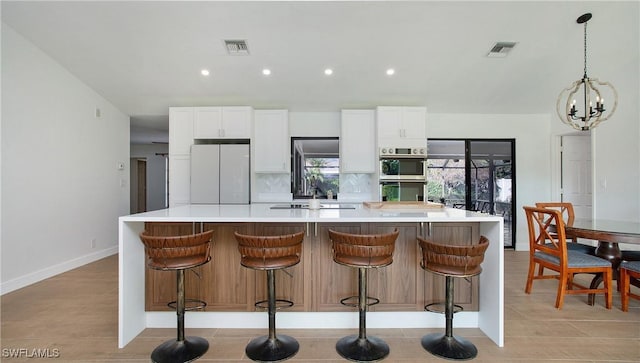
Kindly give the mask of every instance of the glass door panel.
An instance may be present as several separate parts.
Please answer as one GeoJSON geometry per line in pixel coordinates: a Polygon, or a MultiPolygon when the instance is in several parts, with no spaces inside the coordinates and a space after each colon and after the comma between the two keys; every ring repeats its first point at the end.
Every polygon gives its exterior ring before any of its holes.
{"type": "Polygon", "coordinates": [[[514,202],[513,179],[514,181],[513,165],[515,146],[515,140],[467,140],[468,146],[470,163],[469,178],[470,198],[468,202],[473,210],[503,216],[504,220],[504,240],[505,246],[514,247],[515,227],[515,220],[512,213],[514,202]]]}
{"type": "Polygon", "coordinates": [[[515,178],[513,161],[515,160],[515,141],[510,139],[506,140],[434,140],[430,139],[427,143],[428,147],[427,160],[427,200],[443,203],[447,206],[503,216],[505,221],[504,236],[504,242],[506,247],[515,247],[515,218],[513,214],[513,210],[515,203],[515,178]]]}
{"type": "Polygon", "coordinates": [[[427,167],[427,197],[429,201],[439,202],[444,204],[449,207],[465,209],[465,197],[466,193],[465,182],[465,144],[464,140],[428,140],[427,167]]]}
{"type": "Polygon", "coordinates": [[[492,165],[490,160],[482,159],[478,159],[478,156],[472,154],[472,159],[470,160],[469,177],[470,182],[469,189],[469,194],[470,200],[467,201],[467,209],[480,212],[493,214],[493,200],[492,196],[493,192],[492,185],[492,165]]]}

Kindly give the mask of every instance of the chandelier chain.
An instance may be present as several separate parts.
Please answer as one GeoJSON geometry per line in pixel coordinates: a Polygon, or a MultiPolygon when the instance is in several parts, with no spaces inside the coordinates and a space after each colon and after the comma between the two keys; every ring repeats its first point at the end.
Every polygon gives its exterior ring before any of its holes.
{"type": "Polygon", "coordinates": [[[585,21],[584,24],[584,78],[587,78],[587,23],[589,23],[585,21]]]}

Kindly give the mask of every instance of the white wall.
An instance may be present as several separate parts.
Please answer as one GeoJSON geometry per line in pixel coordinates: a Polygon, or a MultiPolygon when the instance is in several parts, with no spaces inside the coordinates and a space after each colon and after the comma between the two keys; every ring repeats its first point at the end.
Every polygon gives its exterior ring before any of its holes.
{"type": "MultiPolygon", "coordinates": [[[[614,219],[640,222],[640,81],[638,74],[640,63],[640,59],[634,64],[630,64],[610,75],[602,75],[602,79],[611,81],[616,87],[619,94],[619,105],[615,114],[608,120],[598,126],[594,131],[592,142],[594,146],[594,192],[595,196],[594,209],[596,218],[614,219]]],[[[633,46],[638,54],[638,42],[633,46]]]]}
{"type": "Polygon", "coordinates": [[[515,139],[516,149],[516,210],[512,212],[517,221],[516,250],[528,250],[528,233],[525,219],[522,210],[523,205],[531,205],[540,200],[550,200],[551,196],[550,138],[550,115],[545,114],[533,115],[516,115],[460,114],[427,114],[427,138],[466,138],[475,139],[490,138],[515,139]]]}
{"type": "MultiPolygon", "coordinates": [[[[166,187],[165,166],[165,157],[155,153],[168,153],[168,145],[162,144],[130,144],[131,158],[146,159],[147,173],[146,177],[147,179],[146,187],[147,191],[147,211],[157,210],[165,208],[166,187]]],[[[131,175],[131,185],[132,191],[136,189],[136,185],[134,185],[134,175],[131,175]]],[[[136,166],[132,165],[131,169],[136,171],[136,166]]],[[[137,189],[135,194],[137,196],[137,189]]]]}
{"type": "Polygon", "coordinates": [[[117,252],[118,232],[116,218],[129,212],[129,118],[10,28],[2,24],[2,173],[1,290],[2,294],[117,252]],[[96,107],[101,110],[101,118],[94,117],[96,107]],[[117,163],[124,163],[124,169],[118,170],[117,163]],[[96,239],[94,249],[91,240],[96,239]]]}
{"type": "MultiPolygon", "coordinates": [[[[640,222],[640,59],[640,24],[637,20],[640,15],[640,6],[636,2],[635,13],[631,10],[626,16],[634,19],[632,28],[624,29],[624,36],[628,36],[631,41],[624,41],[625,47],[620,51],[625,53],[627,57],[617,57],[617,53],[594,49],[595,55],[590,56],[589,75],[611,83],[616,87],[619,97],[618,108],[613,116],[595,129],[592,141],[594,148],[594,205],[595,217],[640,222]],[[619,61],[611,62],[610,58],[630,60],[625,63],[619,61]],[[606,188],[602,184],[606,179],[606,188]],[[600,55],[605,52],[606,58],[600,55]],[[629,53],[632,57],[628,58],[629,53]]],[[[621,245],[621,248],[630,249],[631,245],[621,245]]],[[[606,43],[598,46],[606,49],[606,43]]]]}

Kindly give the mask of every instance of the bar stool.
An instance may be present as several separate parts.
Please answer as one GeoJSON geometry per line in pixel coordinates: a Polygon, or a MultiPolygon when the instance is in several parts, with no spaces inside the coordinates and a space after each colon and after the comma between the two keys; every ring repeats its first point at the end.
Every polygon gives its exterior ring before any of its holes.
{"type": "Polygon", "coordinates": [[[269,328],[268,335],[255,338],[249,342],[245,349],[247,356],[254,361],[263,362],[281,361],[292,357],[299,351],[299,344],[295,338],[285,335],[276,336],[275,318],[277,302],[284,302],[286,307],[292,306],[293,302],[286,300],[276,300],[275,293],[275,270],[290,267],[299,263],[302,249],[302,242],[304,238],[304,231],[293,234],[276,236],[257,236],[243,235],[235,232],[235,237],[238,243],[238,248],[241,255],[241,265],[247,268],[267,271],[267,288],[268,300],[256,302],[255,307],[264,308],[263,304],[267,301],[269,328]]]}
{"type": "Polygon", "coordinates": [[[382,339],[372,336],[366,337],[366,311],[368,306],[378,304],[379,300],[367,296],[367,271],[371,268],[378,268],[390,265],[393,261],[393,254],[396,240],[399,234],[398,230],[388,234],[370,235],[357,235],[328,230],[333,249],[333,258],[336,263],[351,267],[358,268],[359,276],[358,282],[359,288],[357,305],[345,302],[354,297],[348,297],[341,300],[342,305],[358,306],[359,312],[359,334],[343,337],[336,344],[336,351],[343,357],[349,360],[358,362],[367,361],[376,361],[385,358],[389,353],[389,346],[382,339]],[[368,304],[369,299],[373,302],[368,304]]]}
{"type": "MultiPolygon", "coordinates": [[[[440,244],[418,237],[419,244],[422,249],[423,257],[420,265],[426,271],[445,276],[446,293],[445,298],[445,313],[446,321],[444,334],[436,333],[425,335],[422,339],[422,345],[424,349],[437,356],[453,360],[465,360],[474,358],[477,354],[477,348],[469,341],[461,337],[453,335],[454,293],[453,277],[460,277],[466,278],[478,275],[482,270],[480,265],[484,258],[484,254],[489,244],[489,240],[482,235],[478,244],[462,246],[440,244]]],[[[425,310],[432,311],[428,308],[433,304],[425,305],[425,310]]],[[[459,312],[463,309],[459,306],[455,305],[459,312]]]]}
{"type": "Polygon", "coordinates": [[[192,336],[184,337],[184,319],[185,311],[190,310],[201,309],[206,306],[206,302],[193,299],[185,299],[185,279],[184,275],[185,269],[190,269],[205,264],[211,259],[210,252],[213,231],[208,231],[196,234],[179,236],[150,236],[146,231],[139,235],[141,240],[145,247],[148,267],[157,270],[175,270],[177,277],[177,300],[167,305],[176,309],[177,317],[177,338],[163,343],[154,349],[151,355],[152,362],[164,363],[191,362],[205,354],[209,347],[208,341],[204,338],[192,336]],[[194,307],[186,308],[186,302],[195,303],[194,307]]]}

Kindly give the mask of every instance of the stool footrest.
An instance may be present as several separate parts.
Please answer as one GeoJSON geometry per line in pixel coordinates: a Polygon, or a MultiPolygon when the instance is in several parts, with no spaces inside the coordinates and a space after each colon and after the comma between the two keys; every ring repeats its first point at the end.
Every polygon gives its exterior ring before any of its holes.
{"type": "MultiPolygon", "coordinates": [[[[277,299],[275,300],[276,304],[275,309],[278,310],[289,308],[293,306],[294,302],[284,299],[277,299]]],[[[269,308],[268,304],[268,300],[262,300],[257,302],[253,305],[257,308],[266,310],[269,308]]]]}
{"type": "MultiPolygon", "coordinates": [[[[197,299],[185,299],[185,311],[202,310],[208,305],[205,301],[197,299]]],[[[172,301],[167,304],[167,306],[175,310],[177,307],[177,301],[172,301]]]]}
{"type": "MultiPolygon", "coordinates": [[[[431,312],[444,314],[445,312],[445,302],[434,302],[436,303],[431,303],[424,306],[424,310],[427,311],[431,312]]],[[[462,306],[455,304],[454,303],[453,308],[454,306],[453,313],[457,313],[462,311],[464,310],[462,306]]]]}
{"type": "MultiPolygon", "coordinates": [[[[359,305],[359,296],[355,295],[357,296],[351,296],[341,299],[340,302],[343,305],[353,307],[358,307],[359,305]],[[354,302],[350,302],[350,300],[354,300],[354,302]]],[[[379,304],[380,300],[376,298],[367,296],[366,299],[367,301],[366,305],[368,306],[372,306],[378,304],[379,304]]]]}

